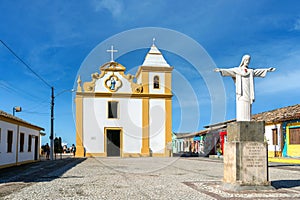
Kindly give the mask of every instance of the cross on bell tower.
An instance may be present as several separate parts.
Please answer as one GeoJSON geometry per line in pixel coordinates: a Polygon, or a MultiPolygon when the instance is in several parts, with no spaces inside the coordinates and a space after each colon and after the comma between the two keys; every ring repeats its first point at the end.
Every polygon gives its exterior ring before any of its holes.
{"type": "Polygon", "coordinates": [[[153,40],[152,46],[155,46],[155,38],[151,39],[153,40]]]}
{"type": "Polygon", "coordinates": [[[113,56],[115,55],[112,55],[116,52],[118,52],[118,50],[116,50],[113,48],[113,44],[111,47],[112,48],[106,51],[111,53],[111,61],[109,62],[114,62],[114,60],[113,56]]]}

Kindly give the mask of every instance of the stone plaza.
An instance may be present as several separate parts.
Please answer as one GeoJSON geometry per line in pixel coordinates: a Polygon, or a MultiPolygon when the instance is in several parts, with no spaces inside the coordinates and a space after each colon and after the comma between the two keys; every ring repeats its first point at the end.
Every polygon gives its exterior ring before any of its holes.
{"type": "MultiPolygon", "coordinates": [[[[237,192],[227,191],[222,188],[223,170],[223,163],[221,159],[212,159],[200,157],[190,158],[181,158],[177,157],[167,158],[147,158],[89,158],[85,159],[67,158],[61,160],[51,161],[43,161],[29,165],[29,167],[21,169],[12,177],[0,171],[1,179],[0,184],[0,198],[5,199],[300,199],[300,165],[296,164],[290,164],[268,163],[269,178],[274,188],[273,190],[253,190],[237,192]],[[12,187],[11,191],[1,192],[1,191],[6,188],[12,187]],[[47,165],[51,170],[46,172],[47,165]],[[36,171],[32,174],[30,170],[36,171]]],[[[13,173],[11,169],[9,173],[13,173]]]]}

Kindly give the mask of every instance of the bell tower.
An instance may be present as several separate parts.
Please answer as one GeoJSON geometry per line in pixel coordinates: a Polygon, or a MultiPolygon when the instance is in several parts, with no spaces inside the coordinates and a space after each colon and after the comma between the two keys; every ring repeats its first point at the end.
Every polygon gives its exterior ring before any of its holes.
{"type": "Polygon", "coordinates": [[[137,83],[143,85],[143,93],[146,95],[143,99],[143,137],[142,148],[141,152],[145,154],[149,154],[150,150],[157,156],[168,156],[168,151],[166,147],[172,142],[172,72],[173,68],[168,64],[162,54],[153,42],[153,44],[148,52],[142,65],[140,66],[136,75],[137,83]],[[161,146],[164,146],[164,150],[160,149],[161,146]],[[149,116],[152,116],[151,120],[149,120],[149,116]],[[159,141],[164,141],[163,145],[159,141]]]}

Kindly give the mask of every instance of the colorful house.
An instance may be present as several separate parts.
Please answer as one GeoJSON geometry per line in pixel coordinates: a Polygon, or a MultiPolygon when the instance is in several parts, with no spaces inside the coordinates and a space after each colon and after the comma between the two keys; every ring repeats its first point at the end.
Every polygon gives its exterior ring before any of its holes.
{"type": "Polygon", "coordinates": [[[268,143],[268,157],[300,157],[300,104],[291,106],[285,107],[253,115],[252,119],[256,121],[265,121],[265,136],[268,143]]]}
{"type": "Polygon", "coordinates": [[[226,134],[227,136],[226,129],[227,124],[236,120],[231,120],[229,121],[223,122],[203,127],[207,129],[201,131],[190,133],[174,133],[173,142],[173,153],[183,154],[188,156],[189,155],[197,154],[199,156],[203,156],[216,155],[218,148],[222,148],[221,149],[223,153],[224,145],[226,141],[226,134]]]}
{"type": "Polygon", "coordinates": [[[198,133],[174,133],[175,137],[174,137],[172,142],[174,147],[173,149],[173,153],[176,154],[176,153],[181,154],[193,153],[192,152],[192,145],[194,136],[198,133]]]}
{"type": "Polygon", "coordinates": [[[39,131],[43,131],[44,129],[40,127],[27,122],[19,118],[0,110],[0,168],[3,168],[27,163],[34,162],[39,160],[40,144],[40,136],[43,134],[39,131]]]}
{"type": "Polygon", "coordinates": [[[208,156],[211,150],[207,144],[212,143],[211,137],[209,135],[207,138],[207,130],[202,131],[190,133],[174,133],[175,137],[173,137],[173,154],[175,155],[177,154],[183,156],[208,156]],[[204,148],[207,147],[209,148],[204,148]]]}
{"type": "MultiPolygon", "coordinates": [[[[253,121],[265,121],[265,139],[268,143],[268,157],[300,157],[300,104],[295,105],[281,108],[253,115],[252,118],[253,121]]],[[[204,148],[211,148],[210,146],[217,143],[216,141],[220,142],[221,147],[223,152],[226,139],[227,131],[226,133],[227,124],[236,121],[234,120],[228,120],[230,121],[223,122],[216,124],[205,126],[208,131],[206,137],[210,136],[210,137],[214,138],[212,143],[206,143],[204,148]]],[[[211,152],[212,155],[215,152],[211,152]]]]}
{"type": "Polygon", "coordinates": [[[207,131],[207,137],[205,145],[206,150],[207,149],[211,149],[211,152],[210,150],[209,155],[216,155],[217,153],[217,148],[220,148],[221,150],[221,154],[224,154],[224,146],[227,140],[227,134],[226,127],[227,129],[227,124],[236,121],[234,120],[229,120],[227,121],[218,123],[205,126],[204,127],[207,131]]]}

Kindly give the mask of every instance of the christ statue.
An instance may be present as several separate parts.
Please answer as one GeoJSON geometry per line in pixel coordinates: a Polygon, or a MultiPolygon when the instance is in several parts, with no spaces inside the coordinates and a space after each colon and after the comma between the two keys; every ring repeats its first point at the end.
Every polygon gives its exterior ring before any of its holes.
{"type": "Polygon", "coordinates": [[[252,69],[248,68],[248,66],[250,62],[250,55],[244,55],[242,59],[241,63],[238,67],[226,69],[217,68],[213,71],[218,72],[220,72],[222,76],[231,76],[233,79],[235,83],[236,89],[236,120],[239,121],[250,121],[251,119],[251,106],[255,99],[254,94],[254,77],[265,77],[267,73],[267,72],[271,72],[275,71],[275,68],[259,69],[252,69]]]}

